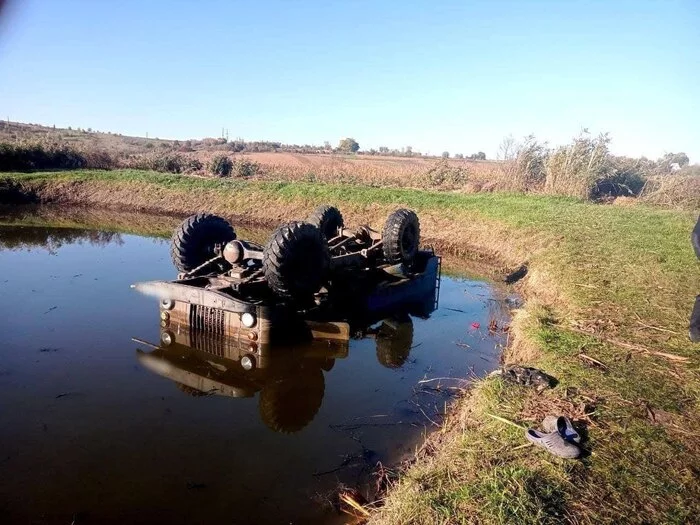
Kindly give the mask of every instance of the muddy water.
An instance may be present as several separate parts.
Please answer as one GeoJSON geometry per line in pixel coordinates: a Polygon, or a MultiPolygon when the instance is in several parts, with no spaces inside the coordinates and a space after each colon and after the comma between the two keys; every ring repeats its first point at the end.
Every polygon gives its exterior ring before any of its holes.
{"type": "MultiPolygon", "coordinates": [[[[428,319],[404,320],[390,356],[377,351],[376,335],[351,340],[348,348],[324,360],[313,373],[315,388],[287,391],[285,422],[272,421],[262,400],[266,386],[297,375],[303,357],[280,356],[275,377],[261,379],[248,397],[203,396],[142,366],[140,356],[154,351],[150,345],[132,342],[132,337],[157,343],[160,333],[157,303],[129,289],[132,282],[173,277],[166,239],[77,228],[85,218],[60,221],[71,228],[49,227],[44,209],[19,214],[3,211],[0,220],[0,338],[0,523],[282,523],[343,522],[331,504],[339,484],[364,487],[376,462],[392,464],[411,454],[427,429],[440,419],[451,390],[440,387],[463,384],[450,379],[481,375],[496,367],[503,333],[488,332],[489,321],[506,322],[501,301],[489,283],[442,276],[439,307],[428,319]]],[[[123,215],[100,223],[122,226],[123,215]]]]}

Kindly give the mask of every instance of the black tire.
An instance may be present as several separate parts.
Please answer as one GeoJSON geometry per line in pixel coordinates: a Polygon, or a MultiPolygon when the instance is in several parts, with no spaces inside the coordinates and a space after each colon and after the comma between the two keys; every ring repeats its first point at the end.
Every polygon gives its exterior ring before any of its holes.
{"type": "Polygon", "coordinates": [[[171,244],[171,257],[174,265],[179,272],[189,272],[215,256],[213,249],[216,244],[224,244],[237,238],[235,231],[229,222],[222,218],[212,214],[200,213],[187,218],[174,232],[171,244]]]}
{"type": "Polygon", "coordinates": [[[319,228],[327,240],[337,236],[338,228],[345,226],[341,212],[335,207],[327,205],[322,205],[317,207],[307,219],[306,222],[319,228]]]}
{"type": "Polygon", "coordinates": [[[391,263],[410,263],[418,252],[420,240],[420,224],[417,216],[413,211],[405,209],[399,209],[392,213],[388,218],[385,224],[382,235],[384,258],[391,263]]]}
{"type": "Polygon", "coordinates": [[[378,362],[385,367],[394,369],[402,367],[409,357],[413,342],[414,329],[412,320],[409,315],[404,318],[398,319],[392,319],[383,321],[376,335],[376,351],[378,362]]]}
{"type": "Polygon", "coordinates": [[[274,232],[263,251],[263,271],[269,287],[279,296],[303,302],[311,298],[314,293],[319,289],[325,280],[330,263],[330,256],[326,239],[317,227],[307,223],[297,222],[291,222],[280,227],[274,232]]]}
{"type": "Polygon", "coordinates": [[[325,381],[323,373],[320,368],[306,370],[302,369],[287,377],[273,381],[265,386],[260,393],[259,404],[259,411],[261,419],[266,426],[275,432],[290,433],[299,431],[312,421],[321,406],[325,390],[325,381]]]}

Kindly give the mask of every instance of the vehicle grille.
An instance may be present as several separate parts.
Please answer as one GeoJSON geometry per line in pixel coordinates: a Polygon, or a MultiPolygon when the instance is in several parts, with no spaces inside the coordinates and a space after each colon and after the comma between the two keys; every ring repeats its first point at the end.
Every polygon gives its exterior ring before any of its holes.
{"type": "Polygon", "coordinates": [[[196,349],[207,353],[222,357],[224,357],[225,343],[225,339],[223,335],[218,334],[214,334],[198,331],[193,331],[191,334],[191,346],[196,349]]]}
{"type": "Polygon", "coordinates": [[[189,319],[190,329],[194,331],[201,331],[211,334],[224,335],[224,311],[214,308],[198,305],[191,305],[189,319]]]}

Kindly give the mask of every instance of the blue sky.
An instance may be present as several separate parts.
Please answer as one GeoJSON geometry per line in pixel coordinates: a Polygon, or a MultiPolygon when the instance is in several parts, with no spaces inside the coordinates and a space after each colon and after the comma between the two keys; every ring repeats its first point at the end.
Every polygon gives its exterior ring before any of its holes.
{"type": "Polygon", "coordinates": [[[564,143],[585,126],[594,132],[610,131],[614,153],[656,157],[668,151],[686,151],[695,163],[700,160],[700,1],[438,1],[262,1],[258,2],[157,0],[9,0],[0,20],[0,116],[11,120],[87,128],[163,138],[196,138],[219,135],[225,126],[232,137],[318,144],[352,135],[363,148],[412,146],[415,150],[469,154],[481,150],[493,157],[503,136],[532,134],[553,144],[564,143]]]}

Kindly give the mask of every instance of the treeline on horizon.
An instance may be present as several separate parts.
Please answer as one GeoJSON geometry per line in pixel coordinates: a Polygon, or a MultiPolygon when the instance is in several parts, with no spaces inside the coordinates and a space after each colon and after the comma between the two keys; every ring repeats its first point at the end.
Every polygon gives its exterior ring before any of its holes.
{"type": "MultiPolygon", "coordinates": [[[[363,150],[354,138],[342,138],[337,146],[333,146],[328,140],[323,145],[299,144],[287,144],[277,141],[249,141],[239,138],[229,140],[224,129],[221,137],[213,138],[178,140],[127,136],[117,133],[96,131],[91,128],[63,128],[49,127],[38,124],[27,124],[4,121],[0,121],[0,142],[35,141],[41,138],[53,141],[80,142],[96,136],[113,137],[128,146],[150,150],[169,150],[181,153],[190,153],[203,150],[236,153],[249,153],[280,152],[304,154],[316,154],[351,153],[361,155],[428,158],[439,157],[414,150],[411,145],[400,148],[392,148],[385,146],[363,150]]],[[[454,153],[452,159],[487,160],[485,152],[479,151],[472,154],[454,153]]],[[[442,152],[440,156],[444,158],[450,157],[449,152],[442,152]]]]}

